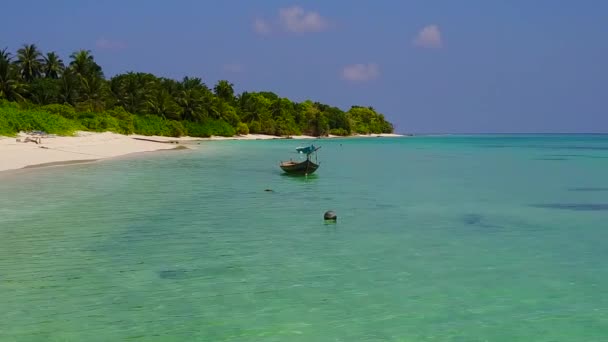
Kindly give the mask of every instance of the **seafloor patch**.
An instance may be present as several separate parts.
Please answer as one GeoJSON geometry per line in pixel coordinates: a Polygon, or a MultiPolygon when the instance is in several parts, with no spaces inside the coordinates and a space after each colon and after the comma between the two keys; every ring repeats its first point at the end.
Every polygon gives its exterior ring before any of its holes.
{"type": "Polygon", "coordinates": [[[547,204],[536,204],[530,205],[533,207],[551,209],[556,209],[578,211],[608,211],[608,204],[600,203],[551,203],[547,204]]]}
{"type": "Polygon", "coordinates": [[[608,192],[608,187],[578,187],[576,188],[572,188],[568,189],[568,191],[585,192],[608,192]]]}

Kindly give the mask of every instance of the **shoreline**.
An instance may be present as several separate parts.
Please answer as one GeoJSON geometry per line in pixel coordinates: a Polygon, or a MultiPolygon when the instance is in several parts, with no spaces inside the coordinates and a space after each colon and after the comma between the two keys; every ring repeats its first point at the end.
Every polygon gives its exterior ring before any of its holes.
{"type": "Polygon", "coordinates": [[[229,137],[219,137],[215,136],[206,138],[186,137],[175,138],[171,137],[132,135],[123,135],[109,132],[99,133],[95,132],[77,131],[73,137],[56,136],[42,137],[40,145],[33,142],[23,142],[28,135],[20,132],[16,137],[0,137],[0,173],[37,168],[53,167],[94,162],[107,159],[148,152],[188,149],[187,144],[206,141],[247,140],[264,140],[287,139],[299,140],[378,137],[404,137],[404,135],[394,134],[380,134],[364,135],[316,137],[310,136],[299,136],[283,137],[257,134],[229,137]]]}
{"type": "Polygon", "coordinates": [[[380,134],[371,134],[367,135],[359,134],[355,134],[347,136],[330,135],[321,137],[309,136],[307,135],[279,136],[260,134],[255,134],[239,135],[231,137],[214,136],[205,138],[196,138],[186,137],[189,139],[194,139],[202,141],[211,141],[234,140],[305,140],[328,139],[337,139],[360,138],[364,138],[397,137],[407,137],[407,135],[388,133],[382,133],[380,134]]]}

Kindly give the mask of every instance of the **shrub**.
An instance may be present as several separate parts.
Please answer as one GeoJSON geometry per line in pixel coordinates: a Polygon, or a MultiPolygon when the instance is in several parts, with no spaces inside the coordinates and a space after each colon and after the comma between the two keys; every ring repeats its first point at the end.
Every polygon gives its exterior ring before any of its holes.
{"type": "Polygon", "coordinates": [[[330,130],[330,134],[340,136],[345,136],[349,135],[348,131],[342,128],[335,128],[330,130]]]}
{"type": "Polygon", "coordinates": [[[36,109],[24,110],[12,104],[0,103],[0,135],[8,135],[12,136],[21,131],[27,132],[37,130],[46,132],[51,134],[66,135],[71,135],[76,131],[83,128],[77,121],[68,119],[61,116],[44,111],[40,109],[36,109]]]}
{"type": "Polygon", "coordinates": [[[184,135],[185,135],[185,129],[181,122],[173,120],[169,120],[168,123],[169,135],[173,137],[180,137],[184,135]]]}
{"type": "Polygon", "coordinates": [[[245,135],[249,134],[249,128],[246,123],[240,122],[237,125],[237,134],[241,135],[245,135]]]}
{"type": "Polygon", "coordinates": [[[78,116],[75,110],[71,105],[67,104],[50,104],[41,107],[41,110],[43,110],[50,113],[59,115],[69,119],[74,119],[78,116]]]}
{"type": "Polygon", "coordinates": [[[254,121],[250,123],[249,124],[248,126],[250,133],[260,133],[261,130],[261,126],[259,122],[258,121],[254,121]]]}
{"type": "Polygon", "coordinates": [[[194,137],[199,137],[222,136],[231,137],[235,135],[236,131],[231,125],[224,121],[220,120],[208,120],[204,122],[200,122],[182,121],[183,125],[188,135],[194,137]]]}

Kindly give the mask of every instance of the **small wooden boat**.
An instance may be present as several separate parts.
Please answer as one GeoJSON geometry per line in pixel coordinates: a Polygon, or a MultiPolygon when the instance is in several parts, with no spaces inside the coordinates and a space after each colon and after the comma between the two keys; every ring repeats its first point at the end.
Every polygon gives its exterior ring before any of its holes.
{"type": "Polygon", "coordinates": [[[289,174],[298,175],[308,175],[314,173],[318,169],[319,165],[318,161],[316,159],[316,153],[315,158],[316,163],[311,160],[311,154],[315,153],[320,148],[312,145],[309,147],[307,147],[300,152],[300,148],[296,149],[301,153],[306,153],[306,159],[303,161],[292,161],[294,160],[280,162],[280,166],[283,171],[289,174]]]}
{"type": "Polygon", "coordinates": [[[300,175],[309,175],[313,173],[318,169],[319,165],[314,163],[308,157],[306,160],[301,162],[291,161],[286,161],[279,163],[282,170],[289,174],[300,175]]]}

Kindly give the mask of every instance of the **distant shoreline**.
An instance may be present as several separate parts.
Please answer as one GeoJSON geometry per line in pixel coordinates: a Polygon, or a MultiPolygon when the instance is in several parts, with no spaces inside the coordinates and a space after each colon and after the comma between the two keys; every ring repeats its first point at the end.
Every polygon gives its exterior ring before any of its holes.
{"type": "Polygon", "coordinates": [[[237,135],[230,137],[226,137],[216,136],[205,138],[193,138],[187,137],[190,139],[194,139],[204,141],[238,140],[287,140],[291,139],[296,140],[324,139],[352,138],[361,138],[384,137],[406,137],[406,135],[387,133],[380,134],[370,134],[366,135],[362,134],[356,134],[344,136],[332,135],[316,137],[316,136],[301,135],[279,136],[261,134],[257,134],[237,135]]]}
{"type": "Polygon", "coordinates": [[[28,135],[22,132],[16,137],[0,137],[0,156],[2,160],[0,164],[0,173],[7,171],[16,171],[24,169],[50,167],[93,162],[101,160],[146,152],[187,149],[188,144],[205,141],[245,140],[269,140],[286,139],[301,140],[351,138],[394,137],[405,137],[405,135],[393,134],[380,134],[318,137],[310,136],[276,136],[256,134],[252,134],[229,137],[212,136],[207,138],[185,137],[178,138],[159,136],[125,135],[107,132],[102,133],[79,131],[73,136],[60,136],[42,137],[40,145],[33,142],[24,142],[28,135]]]}

